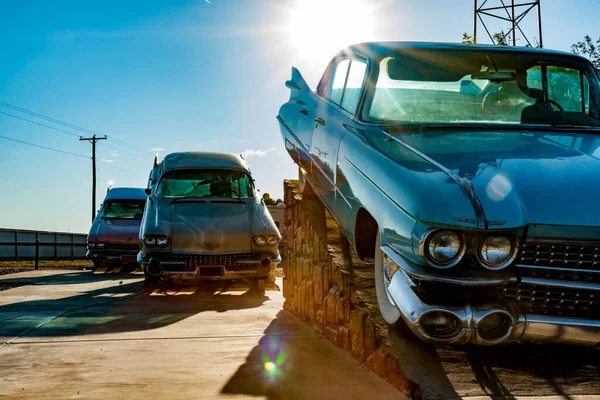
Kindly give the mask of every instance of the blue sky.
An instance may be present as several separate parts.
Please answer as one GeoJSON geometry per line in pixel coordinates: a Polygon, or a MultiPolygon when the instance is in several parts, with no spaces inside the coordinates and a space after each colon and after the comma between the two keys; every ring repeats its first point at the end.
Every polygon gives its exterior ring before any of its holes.
{"type": "MultiPolygon", "coordinates": [[[[206,150],[245,153],[261,190],[277,197],[282,195],[282,179],[296,177],[296,169],[283,150],[275,115],[289,94],[284,85],[292,65],[298,67],[313,88],[330,58],[342,47],[359,41],[384,40],[460,41],[463,31],[472,32],[472,0],[279,0],[115,1],[93,2],[63,1],[0,1],[0,30],[0,101],[109,135],[120,142],[110,140],[98,143],[98,190],[98,205],[110,180],[117,186],[145,186],[155,152],[162,156],[173,151],[206,150]],[[138,148],[122,145],[123,141],[138,148]]],[[[0,139],[0,169],[3,179],[0,200],[0,227],[85,232],[90,227],[91,160],[50,151],[0,139]]],[[[596,0],[543,0],[544,46],[564,50],[587,34],[598,38],[600,11],[596,0]]],[[[75,137],[0,114],[0,135],[89,157],[91,146],[75,137]]],[[[48,123],[1,106],[0,111],[44,123],[48,123]]],[[[82,133],[54,125],[78,135],[82,133]]]]}

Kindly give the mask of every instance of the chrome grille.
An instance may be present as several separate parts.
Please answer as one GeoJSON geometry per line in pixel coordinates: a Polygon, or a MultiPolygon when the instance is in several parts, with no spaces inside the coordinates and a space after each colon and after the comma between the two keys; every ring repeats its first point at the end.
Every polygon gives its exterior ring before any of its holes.
{"type": "Polygon", "coordinates": [[[239,254],[217,255],[182,255],[172,254],[170,257],[171,260],[180,260],[185,262],[187,268],[194,269],[199,266],[223,266],[228,269],[235,269],[236,263],[241,260],[246,259],[256,259],[259,255],[259,253],[237,253],[239,254]]]}
{"type": "Polygon", "coordinates": [[[135,251],[139,251],[140,249],[140,244],[138,243],[131,244],[111,243],[105,243],[105,249],[110,250],[118,250],[135,251]]]}
{"type": "Polygon", "coordinates": [[[539,242],[528,240],[521,247],[517,261],[517,265],[522,276],[565,281],[593,283],[600,283],[600,243],[591,243],[539,242]]]}
{"type": "Polygon", "coordinates": [[[595,319],[600,319],[600,292],[598,291],[538,285],[526,283],[508,282],[503,289],[503,294],[507,299],[515,301],[521,312],[542,315],[573,317],[595,319]]]}
{"type": "Polygon", "coordinates": [[[519,257],[519,263],[529,265],[557,268],[577,269],[599,271],[600,273],[600,243],[596,245],[549,243],[526,242],[522,245],[519,257]]]}

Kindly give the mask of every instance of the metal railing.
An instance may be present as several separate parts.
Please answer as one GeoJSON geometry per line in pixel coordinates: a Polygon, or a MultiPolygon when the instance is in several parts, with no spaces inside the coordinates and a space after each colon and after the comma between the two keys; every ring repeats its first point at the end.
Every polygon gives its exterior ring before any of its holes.
{"type": "Polygon", "coordinates": [[[78,260],[85,259],[87,234],[59,232],[55,232],[0,228],[0,261],[48,260],[62,261],[67,260],[78,260]]]}

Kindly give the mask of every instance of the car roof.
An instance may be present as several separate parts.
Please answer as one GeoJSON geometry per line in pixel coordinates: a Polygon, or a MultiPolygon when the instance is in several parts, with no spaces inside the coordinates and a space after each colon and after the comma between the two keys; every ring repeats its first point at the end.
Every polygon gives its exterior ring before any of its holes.
{"type": "Polygon", "coordinates": [[[146,200],[147,196],[144,188],[119,187],[117,188],[111,188],[107,193],[105,200],[146,200]]]}
{"type": "Polygon", "coordinates": [[[458,43],[424,42],[385,41],[387,42],[365,42],[352,45],[341,51],[340,53],[350,53],[362,55],[368,58],[379,58],[394,50],[410,49],[429,50],[473,50],[507,52],[554,55],[574,57],[580,58],[589,62],[586,58],[567,52],[555,50],[544,49],[516,46],[505,46],[481,44],[466,44],[458,43]]]}
{"type": "Polygon", "coordinates": [[[250,174],[250,171],[247,162],[240,156],[228,153],[210,152],[179,152],[167,154],[162,162],[163,173],[169,170],[178,169],[201,168],[217,168],[242,170],[250,174]]]}

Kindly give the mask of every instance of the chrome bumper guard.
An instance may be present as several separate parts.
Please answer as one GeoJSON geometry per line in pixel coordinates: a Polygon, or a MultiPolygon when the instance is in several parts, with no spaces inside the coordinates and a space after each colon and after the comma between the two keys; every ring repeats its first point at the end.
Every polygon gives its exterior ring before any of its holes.
{"type": "MultiPolygon", "coordinates": [[[[246,270],[237,269],[234,271],[228,271],[227,268],[223,268],[223,275],[216,278],[225,278],[238,275],[251,274],[257,274],[257,268],[261,263],[264,258],[268,258],[271,264],[271,271],[273,271],[277,264],[281,263],[282,259],[280,255],[276,257],[266,257],[254,259],[241,259],[236,261],[236,264],[245,265],[252,265],[253,267],[246,270]]],[[[177,260],[178,261],[157,260],[160,264],[160,273],[156,275],[196,275],[200,276],[198,272],[198,267],[192,271],[187,271],[183,270],[179,271],[165,271],[163,267],[166,266],[185,266],[185,262],[177,260]]],[[[137,257],[137,261],[145,271],[148,267],[153,258],[151,257],[147,259],[142,256],[139,252],[137,257]]],[[[205,278],[215,278],[210,276],[202,277],[205,278]]],[[[211,267],[208,264],[207,267],[211,267]]]]}
{"type": "Polygon", "coordinates": [[[381,246],[384,256],[384,264],[389,258],[401,268],[393,275],[388,290],[389,295],[399,310],[403,319],[414,334],[422,340],[436,344],[461,344],[472,343],[480,345],[494,345],[513,340],[596,346],[600,344],[600,321],[585,319],[528,314],[516,315],[507,307],[502,304],[475,307],[469,303],[463,307],[450,307],[442,305],[432,305],[424,303],[413,290],[416,286],[404,268],[408,266],[404,258],[388,246],[381,246]],[[433,336],[426,331],[421,323],[423,316],[432,312],[442,312],[451,314],[460,321],[460,326],[456,333],[450,337],[441,338],[433,336]],[[506,334],[492,340],[485,340],[479,332],[481,321],[492,313],[499,313],[510,316],[512,323],[506,334]]]}

